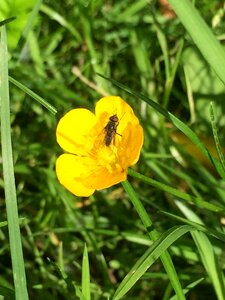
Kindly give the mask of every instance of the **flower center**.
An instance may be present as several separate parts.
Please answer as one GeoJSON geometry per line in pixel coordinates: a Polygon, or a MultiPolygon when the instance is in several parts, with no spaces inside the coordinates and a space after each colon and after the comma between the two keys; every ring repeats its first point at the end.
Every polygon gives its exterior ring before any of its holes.
{"type": "Polygon", "coordinates": [[[117,152],[117,149],[115,145],[111,145],[109,146],[103,145],[103,146],[99,148],[96,154],[97,156],[97,160],[99,164],[99,165],[104,166],[111,174],[116,167],[116,169],[119,168],[117,152]]]}

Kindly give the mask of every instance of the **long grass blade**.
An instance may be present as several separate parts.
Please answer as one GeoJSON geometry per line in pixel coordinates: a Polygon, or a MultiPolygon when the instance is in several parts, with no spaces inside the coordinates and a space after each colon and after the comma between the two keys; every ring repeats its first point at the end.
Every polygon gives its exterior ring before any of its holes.
{"type": "MultiPolygon", "coordinates": [[[[152,241],[156,241],[159,237],[160,233],[156,230],[155,230],[152,222],[143,205],[137,196],[134,190],[128,181],[126,181],[122,183],[122,184],[137,212],[141,220],[147,231],[149,236],[152,241]]],[[[181,285],[170,255],[166,250],[165,252],[161,254],[160,258],[165,269],[167,273],[171,283],[174,289],[176,294],[180,300],[185,299],[181,285]]]]}
{"type": "Polygon", "coordinates": [[[57,111],[55,107],[53,106],[48,102],[44,99],[28,88],[19,82],[15,79],[9,76],[9,81],[11,82],[27,94],[29,95],[43,106],[47,109],[54,115],[58,114],[57,113],[57,111]]]}
{"type": "MultiPolygon", "coordinates": [[[[191,233],[194,241],[198,249],[202,262],[209,277],[214,287],[218,300],[224,300],[225,290],[225,280],[222,267],[216,254],[213,246],[208,238],[204,232],[196,231],[191,233]]],[[[182,212],[189,221],[193,221],[197,223],[202,223],[202,221],[197,214],[187,207],[181,203],[177,202],[178,206],[182,212]]]]}
{"type": "Polygon", "coordinates": [[[215,212],[225,212],[224,208],[221,207],[212,203],[207,202],[202,199],[198,197],[196,197],[184,192],[165,184],[148,177],[137,172],[132,169],[128,170],[129,175],[142,181],[152,186],[171,194],[177,197],[190,203],[193,203],[198,206],[215,212]]]}
{"type": "Polygon", "coordinates": [[[225,291],[224,278],[223,271],[221,267],[220,268],[220,263],[216,254],[213,246],[207,236],[202,232],[193,232],[192,234],[193,240],[194,240],[200,254],[201,259],[204,266],[211,280],[218,298],[218,300],[224,300],[225,291]]]}
{"type": "Polygon", "coordinates": [[[85,245],[83,254],[82,267],[82,293],[86,300],[90,300],[91,299],[90,284],[90,275],[89,264],[88,253],[87,248],[85,243],[85,245]]]}
{"type": "Polygon", "coordinates": [[[218,76],[223,82],[225,85],[225,52],[224,50],[204,20],[199,13],[190,0],[169,0],[169,2],[186,29],[192,38],[194,42],[199,49],[206,60],[211,66],[217,74],[218,76]]]}
{"type": "Polygon", "coordinates": [[[221,232],[223,231],[218,231],[210,228],[202,224],[197,223],[173,214],[169,213],[165,211],[159,211],[159,213],[177,220],[182,223],[190,225],[196,228],[196,229],[216,238],[221,241],[225,242],[225,233],[221,232]]]}
{"type": "Polygon", "coordinates": [[[224,170],[225,170],[225,160],[221,145],[219,139],[217,131],[217,128],[215,118],[215,114],[213,104],[211,101],[210,106],[210,113],[211,123],[214,139],[216,146],[216,147],[221,164],[224,170]]]}
{"type": "Polygon", "coordinates": [[[3,174],[5,190],[5,195],[7,215],[9,236],[11,257],[15,291],[15,298],[18,300],[28,300],[28,294],[26,284],[25,268],[24,264],[21,240],[18,215],[17,200],[15,184],[12,149],[10,125],[10,112],[9,95],[8,72],[8,55],[6,37],[6,30],[4,25],[1,31],[0,60],[0,90],[1,112],[1,138],[2,150],[3,170],[3,174]]]}
{"type": "Polygon", "coordinates": [[[190,231],[195,230],[192,226],[187,225],[183,225],[173,228],[169,229],[169,230],[160,236],[142,256],[131,269],[119,286],[117,290],[114,295],[113,300],[118,300],[122,298],[133,286],[140,278],[146,271],[159,257],[169,247],[178,239],[183,235],[190,231]]]}
{"type": "Polygon", "coordinates": [[[41,5],[43,1],[41,0],[37,0],[31,12],[28,20],[22,34],[23,38],[26,38],[33,25],[34,21],[35,20],[37,16],[41,5]]]}

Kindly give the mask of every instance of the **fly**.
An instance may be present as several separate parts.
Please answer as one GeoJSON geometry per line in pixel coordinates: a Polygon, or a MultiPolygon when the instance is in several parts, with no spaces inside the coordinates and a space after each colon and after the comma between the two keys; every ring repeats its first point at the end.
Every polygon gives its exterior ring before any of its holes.
{"type": "Polygon", "coordinates": [[[118,132],[117,134],[117,128],[119,124],[119,120],[117,115],[115,114],[111,116],[110,116],[109,120],[107,124],[104,129],[105,129],[106,134],[105,135],[105,139],[104,141],[106,146],[110,146],[110,145],[114,139],[116,134],[120,135],[121,136],[118,132]]]}

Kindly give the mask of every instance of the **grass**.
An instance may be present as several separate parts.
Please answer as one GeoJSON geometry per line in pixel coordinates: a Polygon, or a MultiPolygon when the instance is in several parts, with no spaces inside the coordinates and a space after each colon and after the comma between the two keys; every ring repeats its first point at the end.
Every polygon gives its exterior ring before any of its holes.
{"type": "Polygon", "coordinates": [[[224,38],[224,28],[223,11],[219,1],[202,1],[201,5],[196,1],[197,11],[188,0],[168,1],[177,13],[178,18],[167,18],[158,2],[136,1],[57,1],[53,4],[49,1],[31,1],[29,5],[16,0],[13,6],[8,6],[5,0],[0,8],[1,42],[0,74],[1,92],[1,133],[2,159],[0,236],[2,243],[0,254],[0,299],[126,299],[225,299],[224,260],[224,218],[225,204],[224,133],[224,51],[222,46],[224,38]],[[55,128],[60,117],[72,108],[83,107],[93,110],[96,101],[106,94],[119,95],[132,106],[144,129],[145,141],[140,160],[134,168],[129,170],[128,180],[109,189],[97,192],[89,198],[78,198],[66,191],[58,182],[55,175],[55,161],[61,150],[55,141],[55,128]]]}

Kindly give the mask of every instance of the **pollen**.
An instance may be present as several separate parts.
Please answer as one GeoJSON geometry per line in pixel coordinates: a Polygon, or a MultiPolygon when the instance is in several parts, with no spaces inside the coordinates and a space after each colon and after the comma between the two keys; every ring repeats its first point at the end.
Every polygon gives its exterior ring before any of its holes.
{"type": "Polygon", "coordinates": [[[111,146],[109,147],[105,145],[103,145],[103,147],[99,149],[98,153],[97,154],[97,159],[99,163],[101,166],[105,166],[109,172],[110,173],[112,173],[115,166],[118,160],[117,152],[117,148],[115,146],[111,146]]]}

